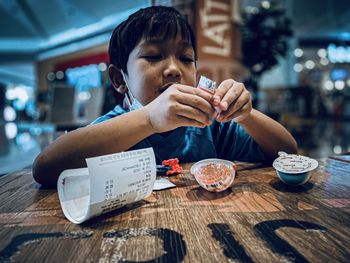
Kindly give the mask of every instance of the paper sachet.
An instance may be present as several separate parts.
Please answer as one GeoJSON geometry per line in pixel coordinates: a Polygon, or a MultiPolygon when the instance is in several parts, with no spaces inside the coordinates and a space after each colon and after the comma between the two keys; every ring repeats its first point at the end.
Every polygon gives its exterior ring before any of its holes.
{"type": "Polygon", "coordinates": [[[203,76],[201,76],[198,83],[197,88],[199,88],[213,95],[215,93],[216,83],[216,82],[209,79],[203,76]]]}

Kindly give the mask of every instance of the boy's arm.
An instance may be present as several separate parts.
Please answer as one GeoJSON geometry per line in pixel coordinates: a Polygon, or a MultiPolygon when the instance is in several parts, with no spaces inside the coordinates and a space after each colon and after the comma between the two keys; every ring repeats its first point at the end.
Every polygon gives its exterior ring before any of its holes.
{"type": "Polygon", "coordinates": [[[33,177],[40,184],[52,186],[56,184],[58,177],[63,170],[68,169],[82,167],[86,167],[85,158],[123,151],[129,148],[144,138],[152,134],[153,130],[148,121],[145,111],[140,110],[131,112],[111,119],[98,124],[93,125],[75,130],[61,136],[40,153],[33,163],[33,177]]]}
{"type": "Polygon", "coordinates": [[[216,119],[219,121],[225,122],[233,120],[241,125],[246,131],[257,143],[271,160],[277,157],[279,151],[284,151],[288,153],[297,153],[297,146],[296,142],[290,133],[279,123],[260,112],[252,108],[251,98],[250,94],[243,84],[230,79],[222,82],[215,93],[212,100],[214,105],[220,112],[216,119]]]}
{"type": "Polygon", "coordinates": [[[240,124],[245,130],[256,142],[270,159],[275,159],[278,155],[278,151],[284,151],[290,154],[297,153],[297,143],[289,132],[280,124],[276,121],[262,113],[254,109],[253,108],[248,117],[243,120],[240,124]]]}
{"type": "Polygon", "coordinates": [[[174,84],[149,104],[142,108],[116,117],[101,123],[78,129],[63,135],[47,147],[35,160],[33,166],[33,177],[39,184],[55,186],[57,182],[58,177],[63,170],[81,167],[86,167],[85,159],[91,157],[119,152],[127,150],[145,138],[155,133],[165,132],[181,126],[187,126],[204,127],[211,124],[211,118],[215,112],[209,101],[211,97],[208,93],[192,87],[178,84],[174,84]]]}

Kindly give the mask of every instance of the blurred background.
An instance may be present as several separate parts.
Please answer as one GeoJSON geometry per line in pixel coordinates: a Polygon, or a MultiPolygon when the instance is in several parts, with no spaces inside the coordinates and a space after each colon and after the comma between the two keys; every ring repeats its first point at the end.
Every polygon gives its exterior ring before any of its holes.
{"type": "Polygon", "coordinates": [[[350,152],[350,0],[289,0],[271,1],[249,0],[172,0],[167,1],[75,0],[2,0],[0,5],[0,175],[31,165],[37,154],[61,132],[68,131],[87,125],[96,118],[112,109],[123,98],[111,88],[107,73],[108,61],[108,42],[114,27],[140,8],[155,5],[173,6],[185,15],[194,29],[197,38],[199,75],[202,74],[218,82],[227,78],[233,78],[244,83],[252,93],[255,107],[285,125],[298,141],[301,154],[316,158],[350,152]]]}

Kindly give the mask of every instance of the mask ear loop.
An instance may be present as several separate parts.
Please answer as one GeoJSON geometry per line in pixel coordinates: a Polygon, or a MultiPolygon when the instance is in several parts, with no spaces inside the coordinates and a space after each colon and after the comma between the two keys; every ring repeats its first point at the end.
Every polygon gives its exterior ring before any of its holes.
{"type": "Polygon", "coordinates": [[[129,105],[127,106],[130,108],[133,102],[136,100],[131,91],[129,87],[130,87],[126,78],[124,71],[121,68],[121,73],[125,82],[125,83],[127,87],[127,100],[129,105]]]}

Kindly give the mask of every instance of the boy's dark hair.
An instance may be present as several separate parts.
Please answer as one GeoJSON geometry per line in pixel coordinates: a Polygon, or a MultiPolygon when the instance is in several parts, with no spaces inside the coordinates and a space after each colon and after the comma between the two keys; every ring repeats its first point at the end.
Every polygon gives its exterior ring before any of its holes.
{"type": "Polygon", "coordinates": [[[195,37],[190,25],[180,13],[175,9],[171,7],[159,6],[153,6],[141,9],[128,17],[129,18],[117,26],[114,30],[109,43],[109,52],[110,64],[113,64],[117,67],[127,73],[127,67],[126,67],[129,55],[131,52],[142,39],[152,40],[153,39],[160,39],[162,40],[173,39],[180,33],[184,41],[189,43],[193,48],[196,57],[195,37]]]}

